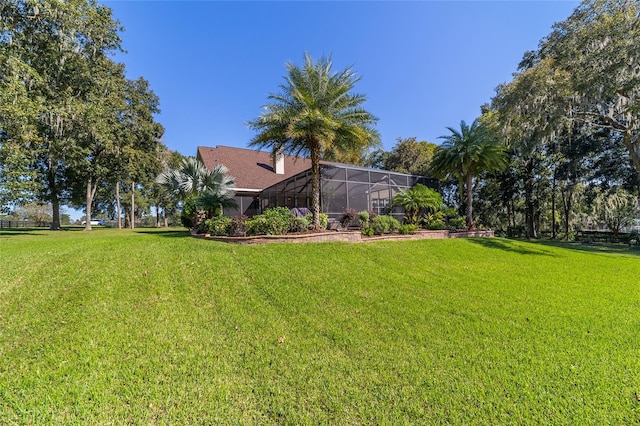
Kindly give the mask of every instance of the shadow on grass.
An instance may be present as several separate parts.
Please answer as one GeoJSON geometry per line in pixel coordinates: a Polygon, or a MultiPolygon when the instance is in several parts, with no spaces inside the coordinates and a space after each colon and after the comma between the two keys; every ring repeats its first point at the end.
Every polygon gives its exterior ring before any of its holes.
{"type": "Polygon", "coordinates": [[[26,228],[22,229],[4,229],[0,230],[0,238],[8,238],[13,236],[26,235],[43,235],[40,233],[36,232],[35,233],[33,229],[26,228]]]}
{"type": "Polygon", "coordinates": [[[469,238],[468,241],[474,244],[477,244],[490,249],[496,249],[510,252],[525,255],[550,256],[556,256],[547,250],[539,248],[531,244],[523,245],[524,242],[520,242],[515,240],[508,240],[496,238],[469,238]]]}
{"type": "Polygon", "coordinates": [[[134,232],[142,234],[149,235],[157,236],[167,238],[190,238],[191,236],[188,230],[180,230],[172,229],[170,230],[154,228],[148,228],[144,229],[136,229],[134,232]]]}
{"type": "Polygon", "coordinates": [[[569,242],[563,241],[540,241],[535,243],[552,247],[557,247],[565,249],[591,253],[595,253],[602,254],[600,253],[622,254],[640,257],[640,250],[629,248],[626,244],[592,243],[569,242]]]}
{"type": "MultiPolygon", "coordinates": [[[[65,227],[58,231],[52,231],[48,228],[28,227],[25,228],[4,228],[0,229],[0,238],[9,238],[9,237],[26,235],[35,236],[43,236],[51,232],[55,233],[56,232],[66,231],[73,230],[79,230],[75,228],[69,228],[65,227]]],[[[83,227],[79,229],[84,229],[83,227]]]]}

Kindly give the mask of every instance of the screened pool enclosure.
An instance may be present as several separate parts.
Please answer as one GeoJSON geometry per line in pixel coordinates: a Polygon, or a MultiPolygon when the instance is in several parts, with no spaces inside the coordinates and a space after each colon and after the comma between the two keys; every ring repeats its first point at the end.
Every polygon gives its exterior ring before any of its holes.
{"type": "MultiPolygon", "coordinates": [[[[404,210],[391,207],[391,201],[396,194],[419,183],[435,188],[438,180],[418,176],[341,164],[321,164],[321,175],[320,192],[321,212],[328,214],[330,218],[338,219],[345,210],[352,209],[357,212],[363,210],[372,211],[378,214],[392,214],[401,220],[404,210]]],[[[257,200],[261,211],[272,207],[283,206],[291,208],[311,207],[311,171],[307,170],[262,190],[257,200]]]]}

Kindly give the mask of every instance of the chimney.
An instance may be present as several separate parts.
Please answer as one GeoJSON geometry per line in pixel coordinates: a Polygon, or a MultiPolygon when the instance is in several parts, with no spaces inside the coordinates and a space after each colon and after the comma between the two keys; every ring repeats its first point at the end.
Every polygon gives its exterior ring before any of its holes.
{"type": "Polygon", "coordinates": [[[282,151],[282,149],[279,149],[274,151],[273,156],[273,170],[274,170],[276,174],[280,174],[281,175],[285,173],[284,167],[285,157],[282,151]]]}

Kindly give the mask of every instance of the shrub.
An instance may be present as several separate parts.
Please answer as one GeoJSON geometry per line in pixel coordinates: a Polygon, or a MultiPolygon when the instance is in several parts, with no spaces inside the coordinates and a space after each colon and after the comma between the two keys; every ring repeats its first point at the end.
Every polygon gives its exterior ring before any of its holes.
{"type": "MultiPolygon", "coordinates": [[[[320,224],[321,228],[326,229],[328,225],[328,215],[323,213],[319,213],[320,224]]],[[[309,225],[313,223],[313,215],[311,212],[303,217],[308,221],[309,225]]]]}
{"type": "Polygon", "coordinates": [[[398,220],[391,216],[387,215],[381,215],[377,216],[371,220],[371,226],[375,234],[380,235],[390,233],[399,229],[400,223],[398,220]]]}
{"type": "Polygon", "coordinates": [[[356,213],[354,209],[348,209],[344,210],[339,220],[340,223],[343,229],[348,228],[354,219],[355,219],[356,213]]]}
{"type": "Polygon", "coordinates": [[[188,229],[193,229],[196,225],[196,216],[197,210],[195,200],[194,198],[189,198],[184,202],[181,215],[180,217],[182,225],[188,229]]]}
{"type": "Polygon", "coordinates": [[[245,224],[248,219],[247,216],[242,215],[233,217],[230,225],[229,226],[229,236],[243,236],[247,233],[245,224]]]}
{"type": "Polygon", "coordinates": [[[358,221],[359,224],[362,229],[369,227],[370,215],[368,211],[361,211],[357,213],[358,221]]]}
{"type": "Polygon", "coordinates": [[[451,218],[448,219],[448,228],[449,230],[453,230],[466,229],[466,220],[464,217],[458,216],[457,217],[451,218]]]}
{"type": "Polygon", "coordinates": [[[256,235],[256,234],[279,235],[286,234],[290,229],[293,216],[287,207],[276,207],[267,210],[263,213],[255,216],[251,219],[245,222],[247,234],[256,235]]]}
{"type": "Polygon", "coordinates": [[[438,192],[421,184],[417,184],[412,188],[404,190],[397,194],[392,201],[392,205],[402,207],[405,211],[405,222],[411,224],[416,224],[419,222],[421,213],[425,211],[428,212],[435,212],[441,210],[443,202],[442,197],[438,192]]]}
{"type": "Polygon", "coordinates": [[[398,231],[399,233],[404,235],[411,234],[415,234],[418,228],[418,226],[414,224],[403,224],[398,227],[398,231]]]}
{"type": "Polygon", "coordinates": [[[291,230],[294,232],[304,232],[308,230],[309,226],[309,222],[303,217],[294,217],[291,223],[291,230]]]}
{"type": "Polygon", "coordinates": [[[424,223],[426,228],[430,230],[441,230],[446,229],[445,216],[443,212],[439,210],[439,212],[427,214],[424,218],[424,223]]]}
{"type": "Polygon", "coordinates": [[[212,235],[219,236],[230,235],[230,230],[233,219],[229,217],[223,216],[215,216],[215,217],[208,219],[204,221],[204,232],[212,235]]]}
{"type": "Polygon", "coordinates": [[[368,226],[369,227],[363,227],[361,230],[361,234],[367,236],[373,236],[374,234],[374,230],[373,228],[368,226]]]}

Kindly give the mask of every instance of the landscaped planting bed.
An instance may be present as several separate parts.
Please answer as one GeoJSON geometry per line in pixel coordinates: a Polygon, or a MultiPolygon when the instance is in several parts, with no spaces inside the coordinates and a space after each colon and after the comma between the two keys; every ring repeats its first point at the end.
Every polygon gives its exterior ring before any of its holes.
{"type": "Polygon", "coordinates": [[[334,243],[235,245],[195,239],[182,230],[133,232],[112,230],[51,232],[21,229],[0,234],[0,424],[489,424],[635,424],[640,422],[640,392],[638,250],[520,242],[496,238],[386,241],[363,244],[334,243]]]}

